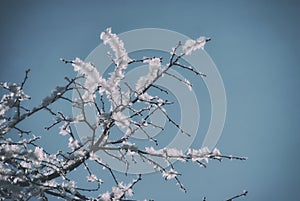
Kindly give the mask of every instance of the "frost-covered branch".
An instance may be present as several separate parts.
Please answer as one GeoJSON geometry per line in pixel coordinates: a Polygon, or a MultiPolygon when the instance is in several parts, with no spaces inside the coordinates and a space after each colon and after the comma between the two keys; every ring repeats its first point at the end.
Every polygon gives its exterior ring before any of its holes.
{"type": "Polygon", "coordinates": [[[132,137],[139,131],[145,135],[151,144],[158,145],[158,140],[151,136],[147,128],[152,127],[164,131],[164,125],[152,121],[151,117],[158,113],[162,114],[169,123],[182,133],[190,136],[172,116],[167,112],[166,107],[171,107],[173,103],[160,97],[161,94],[169,95],[168,91],[157,85],[157,81],[165,76],[170,76],[191,90],[192,84],[185,78],[181,78],[169,72],[171,68],[180,68],[198,76],[206,77],[206,73],[198,72],[193,66],[186,66],[180,63],[183,57],[203,47],[210,39],[203,37],[193,40],[186,41],[183,46],[180,42],[172,49],[168,64],[164,64],[164,58],[150,57],[133,59],[129,57],[122,40],[108,28],[99,36],[113,51],[109,54],[115,65],[115,69],[106,77],[102,76],[94,65],[77,58],[73,60],[60,59],[67,65],[71,65],[78,76],[72,79],[66,77],[67,84],[55,88],[48,96],[42,99],[41,104],[31,108],[24,107],[23,101],[30,101],[30,97],[24,91],[26,82],[29,78],[29,70],[26,71],[25,76],[21,84],[2,82],[0,86],[4,92],[0,102],[0,197],[4,199],[19,200],[27,200],[34,198],[46,200],[50,196],[60,197],[65,200],[87,200],[104,201],[131,200],[126,198],[133,196],[133,188],[141,179],[141,174],[128,183],[119,180],[110,165],[105,163],[97,153],[106,154],[126,165],[125,176],[133,163],[146,163],[156,171],[161,173],[166,180],[174,179],[181,190],[187,191],[180,180],[181,173],[173,164],[174,160],[197,163],[202,167],[206,167],[209,160],[215,160],[230,159],[243,160],[247,158],[222,155],[218,149],[210,150],[205,147],[197,149],[190,149],[186,152],[172,148],[158,149],[152,146],[146,147],[132,143],[132,137]],[[26,121],[44,110],[53,121],[44,127],[47,132],[62,137],[65,148],[51,151],[40,143],[42,136],[35,136],[34,128],[26,128],[26,121]],[[147,73],[139,78],[133,87],[126,82],[124,88],[121,84],[126,76],[126,68],[133,63],[146,63],[149,67],[147,73]],[[101,186],[105,183],[94,170],[95,166],[103,168],[108,171],[115,185],[111,187],[111,191],[103,191],[101,186]],[[68,116],[62,109],[57,110],[61,101],[68,103],[80,113],[76,116],[68,116]],[[80,178],[74,178],[71,173],[80,168],[84,169],[86,181],[94,185],[88,188],[81,184],[80,178]],[[86,135],[85,139],[79,139],[75,127],[78,123],[86,126],[86,135]],[[93,121],[86,115],[91,108],[96,112],[96,121],[93,121]],[[115,133],[116,126],[125,132],[120,135],[115,133]],[[77,98],[70,99],[71,92],[75,93],[77,98]],[[159,159],[163,159],[168,166],[162,165],[159,159]],[[90,193],[97,193],[96,197],[90,193]],[[55,108],[53,103],[58,103],[55,108]]]}

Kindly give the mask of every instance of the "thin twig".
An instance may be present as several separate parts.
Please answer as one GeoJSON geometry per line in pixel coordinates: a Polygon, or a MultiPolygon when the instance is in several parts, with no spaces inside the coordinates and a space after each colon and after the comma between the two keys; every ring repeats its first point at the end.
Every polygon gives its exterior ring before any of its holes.
{"type": "Polygon", "coordinates": [[[21,90],[22,90],[28,78],[28,75],[30,71],[30,69],[27,69],[25,72],[25,76],[22,83],[21,84],[21,90]]]}
{"type": "Polygon", "coordinates": [[[244,192],[238,195],[234,196],[233,197],[226,200],[227,201],[231,201],[235,199],[243,196],[247,196],[248,192],[249,191],[244,191],[244,192]]]}

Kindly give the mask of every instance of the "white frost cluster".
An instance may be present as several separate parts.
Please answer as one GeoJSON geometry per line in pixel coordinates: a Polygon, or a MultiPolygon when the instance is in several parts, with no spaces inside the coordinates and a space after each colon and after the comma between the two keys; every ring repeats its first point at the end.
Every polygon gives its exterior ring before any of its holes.
{"type": "Polygon", "coordinates": [[[164,155],[172,157],[179,156],[183,157],[184,155],[182,151],[183,150],[178,150],[174,148],[167,148],[156,150],[152,147],[146,147],[145,149],[147,153],[155,155],[164,155]]]}
{"type": "Polygon", "coordinates": [[[117,201],[121,200],[124,195],[133,196],[133,192],[131,188],[131,184],[125,185],[122,184],[124,183],[119,183],[117,186],[113,187],[112,188],[112,192],[107,192],[101,195],[100,200],[103,201],[117,201]]]}
{"type": "Polygon", "coordinates": [[[145,101],[151,101],[154,97],[145,92],[143,93],[140,95],[139,94],[139,99],[145,101]]]}
{"type": "Polygon", "coordinates": [[[167,158],[171,158],[185,162],[185,156],[182,150],[178,150],[174,148],[167,148],[156,150],[152,147],[146,147],[145,149],[148,154],[156,156],[163,157],[167,159],[167,158]]]}
{"type": "Polygon", "coordinates": [[[73,150],[74,150],[79,147],[79,142],[71,137],[69,139],[68,147],[69,147],[73,150]]]}
{"type": "Polygon", "coordinates": [[[67,188],[69,190],[74,191],[76,186],[75,183],[75,181],[71,181],[67,183],[65,182],[63,182],[62,185],[63,188],[67,188]]]}
{"type": "MultiPolygon", "coordinates": [[[[30,99],[30,96],[26,95],[23,91],[20,86],[19,87],[16,83],[10,84],[6,83],[1,84],[5,89],[9,90],[10,93],[8,94],[4,94],[0,101],[0,116],[5,114],[5,112],[6,112],[15,105],[17,101],[21,101],[30,99]]],[[[4,121],[3,122],[4,124],[4,121]]]]}
{"type": "Polygon", "coordinates": [[[111,32],[111,28],[107,28],[105,31],[100,34],[100,38],[103,40],[104,44],[109,44],[109,45],[114,52],[115,54],[114,62],[116,63],[117,67],[123,68],[127,66],[127,65],[130,60],[126,51],[124,47],[124,45],[123,41],[119,39],[119,37],[111,32]]]}
{"type": "Polygon", "coordinates": [[[121,92],[119,87],[120,81],[125,77],[124,72],[128,65],[128,64],[131,60],[128,55],[124,46],[124,44],[122,40],[115,34],[114,35],[111,31],[111,27],[105,30],[105,31],[101,33],[100,38],[103,40],[104,44],[108,44],[113,51],[114,52],[114,56],[113,60],[116,66],[116,68],[111,74],[110,72],[110,76],[107,81],[107,86],[106,92],[108,96],[108,98],[112,100],[112,109],[113,109],[120,105],[125,105],[129,103],[128,101],[129,99],[127,95],[129,95],[121,92]]]}
{"type": "Polygon", "coordinates": [[[51,187],[57,187],[58,185],[59,184],[55,181],[53,180],[49,180],[51,181],[47,181],[43,184],[46,186],[51,187]]]}
{"type": "Polygon", "coordinates": [[[39,147],[36,147],[34,153],[38,160],[41,161],[45,158],[44,157],[43,148],[39,147]]]}
{"type": "Polygon", "coordinates": [[[202,148],[197,150],[195,149],[189,149],[187,155],[191,157],[192,161],[200,161],[205,160],[203,161],[208,162],[209,157],[213,156],[217,157],[221,155],[220,151],[219,150],[215,148],[212,152],[206,147],[204,147],[202,148]]]}
{"type": "Polygon", "coordinates": [[[84,86],[87,89],[83,95],[83,99],[86,101],[90,102],[94,100],[95,95],[94,93],[98,86],[102,86],[101,87],[99,90],[100,93],[104,91],[107,87],[106,80],[101,77],[98,71],[95,66],[94,66],[90,63],[83,62],[83,61],[78,58],[77,58],[73,61],[72,65],[74,68],[74,70],[79,72],[80,74],[85,76],[86,80],[84,86]]]}
{"type": "Polygon", "coordinates": [[[95,161],[99,160],[101,163],[101,161],[98,155],[93,152],[90,152],[89,155],[90,155],[89,160],[95,161]]]}
{"type": "Polygon", "coordinates": [[[128,55],[125,48],[124,49],[124,44],[122,40],[115,34],[111,33],[111,28],[107,28],[104,32],[101,33],[100,38],[103,40],[104,44],[108,44],[113,51],[115,55],[114,61],[116,65],[116,67],[115,71],[110,74],[111,75],[108,81],[109,85],[112,86],[112,92],[114,91],[116,86],[118,86],[120,81],[124,78],[124,71],[127,67],[128,63],[132,60],[128,57],[128,55]]]}
{"type": "Polygon", "coordinates": [[[33,150],[27,148],[28,141],[24,140],[17,142],[13,144],[11,139],[9,138],[1,141],[0,146],[0,157],[2,161],[9,161],[11,162],[4,165],[0,165],[0,174],[2,177],[1,179],[15,183],[25,181],[30,177],[27,177],[22,174],[17,173],[11,168],[10,163],[19,164],[25,174],[30,174],[36,170],[41,168],[43,163],[48,163],[49,167],[51,166],[51,162],[54,160],[49,157],[46,157],[46,153],[44,151],[42,147],[37,147],[33,150]]]}
{"type": "Polygon", "coordinates": [[[65,87],[60,87],[58,86],[54,89],[56,90],[53,90],[50,96],[45,97],[42,101],[42,106],[48,106],[50,104],[59,96],[64,92],[65,92],[65,87]]]}
{"type": "Polygon", "coordinates": [[[143,62],[145,63],[149,63],[149,71],[147,75],[146,76],[142,76],[137,82],[135,87],[138,93],[140,93],[151,84],[153,83],[153,82],[158,76],[161,69],[161,63],[160,58],[151,58],[153,59],[148,59],[143,62]]]}
{"type": "Polygon", "coordinates": [[[121,182],[121,183],[118,184],[118,186],[112,188],[112,192],[114,196],[115,199],[118,200],[125,194],[129,196],[132,196],[133,194],[133,192],[131,188],[131,183],[126,185],[121,182]]]}
{"type": "Polygon", "coordinates": [[[194,51],[198,49],[204,49],[204,47],[206,43],[207,38],[205,37],[199,37],[198,39],[194,40],[190,39],[186,41],[182,48],[183,52],[185,55],[189,55],[194,51]]]}
{"type": "Polygon", "coordinates": [[[91,174],[87,176],[87,181],[92,182],[98,180],[97,176],[93,174],[91,174]]]}
{"type": "Polygon", "coordinates": [[[102,194],[100,198],[101,201],[111,201],[111,197],[109,192],[105,192],[107,193],[102,194]]]}
{"type": "Polygon", "coordinates": [[[172,168],[168,171],[164,171],[162,172],[162,176],[167,180],[173,179],[174,178],[179,175],[179,173],[173,169],[172,168]]]}
{"type": "Polygon", "coordinates": [[[59,134],[63,135],[64,136],[71,132],[69,127],[69,123],[67,122],[65,122],[60,128],[59,134]]]}
{"type": "Polygon", "coordinates": [[[120,111],[118,112],[114,112],[112,115],[112,119],[116,120],[115,121],[115,123],[118,127],[123,128],[128,128],[130,124],[130,122],[129,117],[125,115],[120,111]]]}

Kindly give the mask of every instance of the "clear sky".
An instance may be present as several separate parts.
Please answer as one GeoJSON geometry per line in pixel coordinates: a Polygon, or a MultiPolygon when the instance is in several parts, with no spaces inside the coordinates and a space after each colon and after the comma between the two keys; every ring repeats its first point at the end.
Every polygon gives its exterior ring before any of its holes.
{"type": "MultiPolygon", "coordinates": [[[[57,84],[62,85],[64,76],[75,76],[71,68],[67,67],[59,61],[60,57],[71,59],[78,57],[84,59],[100,42],[98,33],[111,26],[116,34],[139,28],[161,28],[173,30],[193,38],[203,35],[211,37],[212,41],[206,46],[206,50],[217,65],[225,86],[227,97],[227,116],[222,136],[217,146],[223,153],[250,157],[246,162],[235,161],[210,162],[207,169],[200,168],[193,164],[177,164],[182,173],[181,179],[189,191],[186,194],[180,191],[173,181],[167,182],[158,174],[150,174],[143,177],[143,181],[136,186],[136,199],[151,198],[158,200],[201,200],[203,196],[212,201],[225,199],[246,189],[250,195],[239,200],[254,200],[258,201],[271,200],[275,201],[299,199],[298,190],[300,183],[299,169],[300,163],[298,159],[300,140],[299,111],[300,105],[299,52],[300,42],[299,35],[300,3],[296,1],[157,1],[57,1],[30,1],[2,0],[0,4],[0,51],[1,55],[0,66],[0,81],[12,81],[19,82],[23,77],[26,68],[32,68],[26,91],[33,97],[33,103],[39,104],[41,98],[47,95],[57,84]]],[[[195,140],[193,146],[201,145],[201,136],[195,140]]],[[[57,141],[52,139],[50,147],[57,145],[57,141]]]]}

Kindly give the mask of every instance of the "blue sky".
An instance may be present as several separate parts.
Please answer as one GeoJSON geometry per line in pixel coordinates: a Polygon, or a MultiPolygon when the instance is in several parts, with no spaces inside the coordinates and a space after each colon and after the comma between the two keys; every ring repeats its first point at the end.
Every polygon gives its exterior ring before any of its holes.
{"type": "MultiPolygon", "coordinates": [[[[240,200],[279,200],[298,200],[297,190],[300,185],[298,151],[300,143],[299,109],[300,103],[299,88],[300,84],[299,73],[299,47],[300,43],[299,12],[300,4],[296,1],[146,1],[51,1],[1,1],[0,16],[1,25],[0,36],[1,69],[0,81],[10,81],[19,82],[23,77],[26,68],[32,68],[26,91],[33,97],[32,103],[39,104],[41,98],[47,95],[56,85],[64,83],[64,76],[74,76],[72,69],[58,61],[61,57],[71,59],[78,57],[84,59],[100,42],[98,33],[111,26],[116,34],[139,28],[161,28],[173,30],[193,38],[204,35],[214,39],[206,46],[206,50],[215,62],[224,82],[227,96],[227,117],[222,136],[217,146],[223,153],[250,157],[246,162],[236,161],[210,162],[207,169],[202,169],[193,164],[176,164],[183,174],[182,181],[188,189],[188,193],[182,193],[172,181],[166,183],[158,173],[144,176],[142,181],[135,189],[137,199],[150,198],[157,200],[200,200],[204,195],[209,200],[223,200],[246,189],[250,195],[240,200]]],[[[201,144],[201,136],[192,145],[201,144]]]]}

